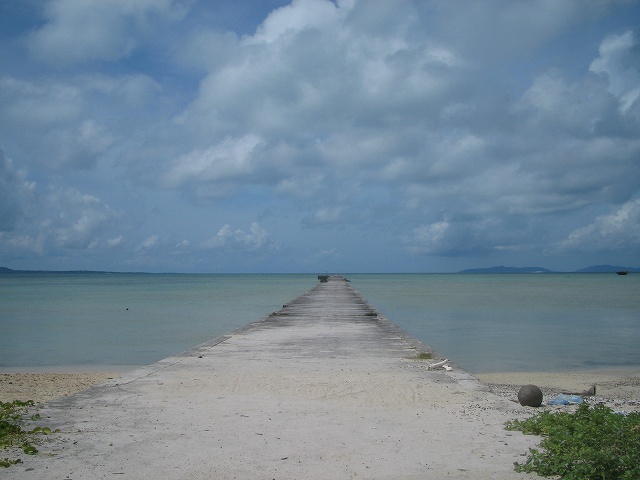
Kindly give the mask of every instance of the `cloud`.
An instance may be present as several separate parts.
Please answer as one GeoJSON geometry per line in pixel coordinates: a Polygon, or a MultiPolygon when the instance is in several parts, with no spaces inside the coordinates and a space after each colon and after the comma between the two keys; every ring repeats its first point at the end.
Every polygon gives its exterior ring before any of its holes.
{"type": "Polygon", "coordinates": [[[107,245],[109,248],[113,248],[122,245],[124,241],[124,236],[122,235],[117,236],[119,237],[109,238],[107,241],[107,245]]]}
{"type": "Polygon", "coordinates": [[[437,35],[457,50],[481,66],[488,64],[494,66],[516,55],[528,55],[546,43],[567,31],[569,27],[602,12],[604,2],[581,2],[577,0],[554,1],[550,0],[537,0],[526,2],[510,2],[488,3],[481,0],[471,0],[462,5],[433,2],[416,2],[417,8],[421,10],[421,19],[437,35]]]}
{"type": "Polygon", "coordinates": [[[4,241],[3,250],[6,254],[7,251],[16,252],[32,252],[38,255],[42,255],[44,252],[44,243],[45,239],[43,234],[37,236],[23,235],[6,235],[0,232],[0,240],[4,241]]]}
{"type": "Polygon", "coordinates": [[[6,122],[8,130],[4,142],[23,146],[29,150],[28,161],[32,166],[57,171],[70,167],[74,169],[93,169],[115,149],[124,163],[133,154],[140,161],[142,156],[131,151],[133,145],[140,148],[141,137],[146,137],[148,128],[157,121],[155,116],[164,103],[155,103],[161,92],[161,86],[150,77],[142,74],[119,75],[91,74],[70,75],[63,80],[59,77],[46,77],[26,80],[11,76],[0,76],[0,114],[6,122]]]}
{"type": "Polygon", "coordinates": [[[139,247],[139,250],[146,250],[150,249],[154,247],[158,244],[159,239],[158,235],[154,234],[144,239],[141,243],[139,247]]]}
{"type": "Polygon", "coordinates": [[[322,208],[314,213],[313,218],[313,223],[317,224],[334,223],[338,221],[341,217],[343,211],[342,207],[336,206],[338,207],[322,208]]]}
{"type": "Polygon", "coordinates": [[[194,184],[207,184],[212,195],[217,193],[212,189],[218,186],[222,189],[227,189],[222,182],[236,180],[243,177],[250,177],[257,167],[255,151],[263,141],[256,135],[249,134],[237,139],[228,138],[219,144],[205,150],[195,150],[174,160],[170,168],[164,175],[163,184],[169,187],[189,187],[194,184]]]}
{"type": "Polygon", "coordinates": [[[50,217],[45,220],[46,230],[52,233],[56,246],[68,249],[92,249],[102,243],[102,233],[112,225],[118,214],[94,195],[85,194],[71,188],[53,190],[46,200],[47,204],[50,205],[50,217]]]}
{"type": "Polygon", "coordinates": [[[394,31],[390,38],[381,38],[375,26],[363,21],[361,17],[368,13],[360,11],[357,20],[352,18],[354,2],[334,3],[322,0],[296,2],[273,12],[258,29],[255,35],[229,41],[235,56],[223,64],[213,64],[209,73],[200,83],[198,95],[176,120],[176,124],[188,131],[204,147],[186,154],[174,161],[163,178],[165,183],[175,186],[181,185],[190,177],[194,187],[201,186],[206,190],[217,175],[221,147],[228,147],[229,139],[242,139],[247,132],[260,138],[264,161],[245,176],[287,193],[307,195],[308,190],[296,186],[309,184],[309,177],[328,178],[332,171],[339,177],[348,175],[367,176],[371,168],[382,167],[399,157],[419,154],[426,130],[432,125],[439,108],[458,86],[463,62],[454,52],[411,31],[394,31]],[[211,139],[218,139],[212,147],[211,139]]]}
{"type": "Polygon", "coordinates": [[[573,230],[559,246],[560,251],[565,253],[584,252],[592,253],[597,252],[623,252],[640,248],[640,200],[636,199],[625,203],[612,213],[596,217],[592,224],[573,230]]]}
{"type": "Polygon", "coordinates": [[[93,120],[85,120],[76,129],[63,131],[58,135],[57,142],[62,150],[61,154],[65,161],[66,165],[78,168],[89,168],[94,166],[101,154],[105,153],[114,143],[116,139],[108,130],[105,126],[99,124],[93,120]]]}
{"type": "Polygon", "coordinates": [[[15,122],[35,127],[47,127],[67,121],[77,119],[82,111],[84,100],[82,93],[77,87],[68,82],[52,81],[54,80],[36,81],[23,80],[9,76],[2,76],[0,80],[0,92],[2,96],[3,116],[15,122]]]}
{"type": "Polygon", "coordinates": [[[15,229],[23,218],[32,208],[34,192],[36,186],[35,182],[28,180],[26,172],[15,168],[11,159],[7,157],[2,149],[0,149],[0,232],[8,232],[15,229]]]}
{"type": "Polygon", "coordinates": [[[132,109],[145,107],[162,93],[162,87],[158,82],[148,75],[138,73],[133,74],[117,75],[91,74],[78,75],[75,79],[75,82],[87,95],[96,94],[112,101],[119,102],[123,107],[132,109]]]}
{"type": "Polygon", "coordinates": [[[306,176],[293,176],[280,180],[275,187],[277,192],[293,195],[295,197],[308,197],[321,194],[327,175],[319,172],[318,173],[308,172],[306,176]]]}
{"type": "Polygon", "coordinates": [[[606,77],[609,85],[608,90],[618,98],[621,112],[626,113],[640,97],[640,71],[637,66],[640,59],[637,44],[632,31],[628,31],[623,34],[608,36],[601,44],[599,48],[599,57],[592,61],[589,70],[606,77]]]}
{"type": "MultiPolygon", "coordinates": [[[[310,178],[317,178],[318,191],[342,191],[345,183],[382,188],[399,188],[396,198],[407,198],[407,193],[421,190],[430,194],[407,199],[415,205],[435,199],[453,218],[457,206],[485,214],[487,210],[511,214],[548,213],[582,208],[596,199],[617,200],[634,189],[628,180],[637,167],[630,160],[639,147],[634,139],[610,138],[602,131],[614,122],[630,131],[636,131],[638,122],[619,111],[606,82],[585,71],[576,79],[554,68],[536,75],[528,86],[509,100],[499,96],[500,80],[491,94],[498,102],[488,104],[486,86],[473,81],[478,66],[456,42],[447,43],[434,39],[442,32],[416,29],[416,25],[434,26],[418,6],[403,7],[398,18],[386,19],[373,5],[370,12],[355,2],[337,3],[316,0],[298,1],[271,13],[253,36],[230,40],[236,56],[222,65],[214,65],[201,83],[197,97],[179,117],[181,124],[201,138],[241,139],[243,130],[260,137],[264,161],[233,170],[247,182],[276,188],[276,192],[309,197],[310,178]],[[604,160],[619,160],[621,169],[605,171],[609,181],[601,181],[604,160]],[[381,36],[380,21],[390,28],[381,36]],[[620,189],[604,188],[615,181],[620,189]],[[459,200],[462,190],[467,201],[459,200]]],[[[490,22],[506,35],[523,32],[515,26],[526,26],[525,36],[539,43],[558,33],[580,7],[575,3],[521,8],[509,7],[490,22]],[[548,18],[549,9],[559,15],[548,18]]],[[[223,177],[225,162],[213,160],[229,140],[221,140],[216,146],[194,151],[176,160],[163,178],[172,186],[184,185],[188,176],[191,189],[228,196],[234,189],[210,186],[214,179],[223,177]]],[[[472,30],[497,50],[499,39],[479,25],[472,30]]],[[[488,19],[496,10],[476,1],[471,8],[488,19]]],[[[438,9],[448,22],[465,23],[438,9]]]]}
{"type": "Polygon", "coordinates": [[[34,128],[49,127],[63,125],[76,121],[84,116],[108,113],[110,109],[118,106],[126,109],[143,107],[161,92],[161,86],[149,76],[142,74],[114,75],[93,74],[84,74],[67,77],[63,80],[55,77],[49,77],[26,80],[10,76],[0,76],[0,96],[3,115],[15,122],[34,128]]]}
{"type": "Polygon", "coordinates": [[[256,222],[252,222],[248,232],[238,229],[234,230],[230,225],[223,225],[215,236],[201,243],[200,247],[204,249],[224,249],[234,251],[255,252],[269,246],[268,232],[264,229],[256,222]]]}
{"type": "Polygon", "coordinates": [[[185,3],[171,0],[105,0],[98,2],[92,2],[69,0],[49,0],[44,6],[43,12],[46,23],[28,35],[27,44],[32,55],[41,61],[62,66],[92,60],[113,61],[129,56],[149,30],[159,21],[173,21],[181,19],[187,12],[185,3]]]}
{"type": "MultiPolygon", "coordinates": [[[[84,251],[117,246],[124,238],[118,237],[111,239],[104,236],[112,233],[118,222],[119,214],[98,198],[93,195],[82,193],[76,189],[57,186],[51,186],[45,195],[39,194],[35,188],[35,183],[27,182],[29,209],[14,211],[14,225],[10,224],[4,235],[0,236],[0,252],[18,251],[32,251],[39,254],[52,254],[61,250],[84,251]]],[[[5,216],[3,211],[2,219],[12,219],[11,215],[5,216]]]]}
{"type": "Polygon", "coordinates": [[[450,227],[449,223],[445,221],[442,221],[427,225],[422,225],[414,229],[413,234],[409,237],[405,238],[405,242],[408,244],[408,248],[411,252],[418,253],[422,253],[435,254],[442,253],[445,248],[444,241],[447,231],[450,227]]]}
{"type": "MultiPolygon", "coordinates": [[[[312,252],[334,249],[333,259],[344,261],[392,250],[386,261],[416,268],[425,257],[484,258],[499,255],[545,255],[562,244],[565,252],[589,251],[586,245],[605,227],[595,215],[614,211],[638,198],[640,171],[640,83],[637,28],[630,22],[640,3],[599,1],[466,2],[462,13],[458,2],[286,0],[266,15],[247,8],[252,2],[221,4],[141,0],[107,0],[97,5],[67,0],[43,2],[42,18],[36,18],[2,49],[25,62],[6,62],[0,82],[0,142],[20,167],[4,162],[3,245],[24,245],[42,252],[103,251],[105,256],[138,255],[156,265],[169,258],[200,266],[206,254],[227,265],[268,252],[321,262],[312,252]],[[223,23],[224,10],[237,8],[254,15],[244,25],[223,23]],[[30,195],[28,187],[27,169],[38,182],[30,195]],[[213,237],[206,225],[223,225],[213,237]]],[[[619,244],[626,233],[634,246],[633,228],[618,230],[619,244]]]]}
{"type": "Polygon", "coordinates": [[[310,30],[327,31],[336,27],[336,17],[344,17],[346,13],[353,5],[354,1],[333,3],[325,0],[294,0],[291,4],[278,8],[271,12],[258,28],[255,34],[250,38],[250,42],[263,43],[272,43],[288,36],[294,36],[302,31],[310,30]]]}

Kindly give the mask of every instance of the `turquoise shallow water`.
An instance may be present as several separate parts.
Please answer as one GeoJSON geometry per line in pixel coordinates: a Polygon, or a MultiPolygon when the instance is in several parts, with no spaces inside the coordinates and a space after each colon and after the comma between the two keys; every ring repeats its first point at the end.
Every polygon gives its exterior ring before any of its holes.
{"type": "MultiPolygon", "coordinates": [[[[640,275],[617,276],[613,274],[492,275],[430,274],[349,274],[353,286],[389,319],[471,372],[514,371],[549,371],[640,366],[640,275]]],[[[151,363],[261,318],[317,284],[316,275],[212,275],[66,274],[0,275],[0,367],[94,366],[99,365],[138,365],[151,363]]]]}
{"type": "Polygon", "coordinates": [[[470,372],[477,373],[508,371],[554,371],[640,366],[640,275],[618,276],[614,274],[537,274],[470,275],[450,274],[446,275],[387,275],[383,276],[353,275],[352,280],[357,289],[393,321],[470,372]]]}
{"type": "Polygon", "coordinates": [[[184,350],[258,319],[272,311],[280,309],[283,303],[313,287],[316,283],[313,276],[279,275],[208,275],[86,274],[29,274],[0,276],[0,367],[63,365],[136,365],[148,364],[184,350]]]}

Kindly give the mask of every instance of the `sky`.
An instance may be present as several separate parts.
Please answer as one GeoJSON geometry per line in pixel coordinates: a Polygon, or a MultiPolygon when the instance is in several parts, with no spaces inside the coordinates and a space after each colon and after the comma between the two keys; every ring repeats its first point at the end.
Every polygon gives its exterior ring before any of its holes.
{"type": "Polygon", "coordinates": [[[405,0],[218,0],[12,0],[0,2],[0,265],[15,269],[230,273],[448,272],[499,265],[536,266],[568,272],[595,264],[640,266],[640,2],[632,0],[405,0]]]}

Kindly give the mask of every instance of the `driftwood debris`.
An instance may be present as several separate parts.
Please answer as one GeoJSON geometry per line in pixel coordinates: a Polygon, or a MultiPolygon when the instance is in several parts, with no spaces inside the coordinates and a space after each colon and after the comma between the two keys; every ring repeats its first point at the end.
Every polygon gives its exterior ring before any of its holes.
{"type": "Polygon", "coordinates": [[[595,396],[596,394],[596,386],[594,385],[588,389],[582,392],[567,392],[563,391],[562,394],[569,395],[577,395],[583,397],[588,397],[595,396]]]}

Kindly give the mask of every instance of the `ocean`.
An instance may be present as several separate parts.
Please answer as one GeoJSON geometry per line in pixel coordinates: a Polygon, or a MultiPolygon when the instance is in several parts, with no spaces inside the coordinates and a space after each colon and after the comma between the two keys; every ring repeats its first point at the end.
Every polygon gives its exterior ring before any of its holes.
{"type": "MultiPolygon", "coordinates": [[[[583,274],[345,274],[353,287],[387,318],[470,373],[541,371],[545,372],[640,367],[640,275],[583,274]]],[[[105,368],[126,365],[146,365],[204,342],[264,317],[317,284],[317,276],[310,274],[227,275],[102,273],[31,273],[0,275],[0,368],[105,368]]]]}

